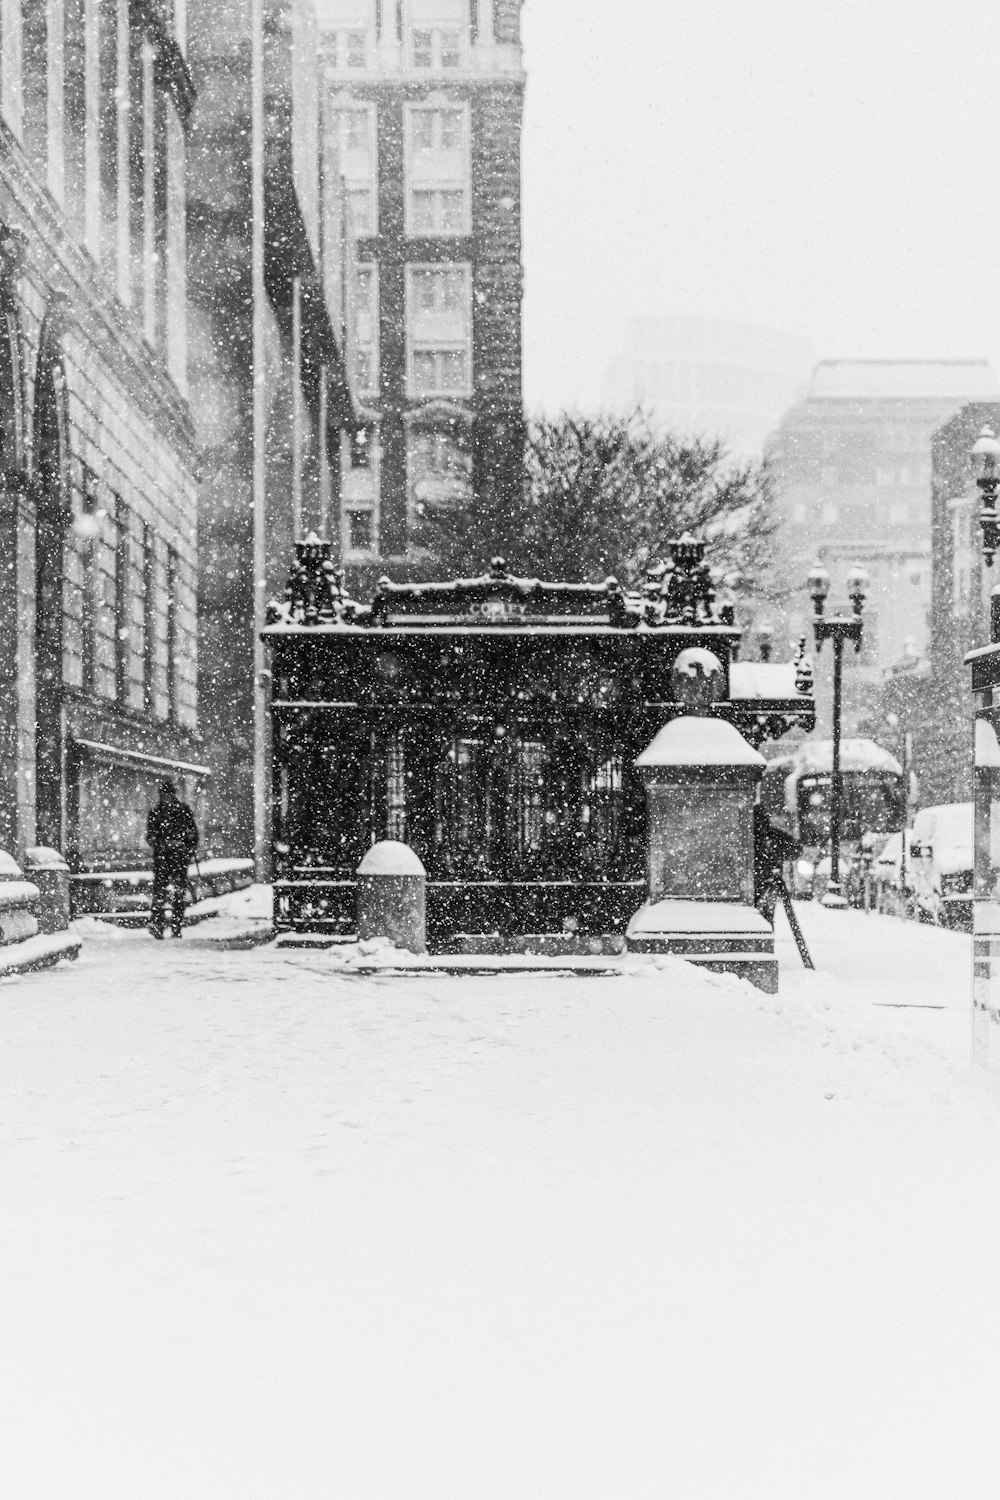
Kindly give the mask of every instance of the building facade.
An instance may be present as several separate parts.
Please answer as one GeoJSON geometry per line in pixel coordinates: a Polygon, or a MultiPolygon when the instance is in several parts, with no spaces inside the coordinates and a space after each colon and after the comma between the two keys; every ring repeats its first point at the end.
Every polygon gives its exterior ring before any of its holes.
{"type": "Polygon", "coordinates": [[[931,509],[931,446],[933,434],[967,401],[994,399],[1000,391],[986,361],[907,361],[825,360],[816,365],[804,399],[786,414],[769,446],[789,578],[803,587],[793,610],[792,630],[803,630],[809,606],[804,593],[805,575],[817,554],[831,571],[835,596],[852,564],[860,563],[869,574],[869,595],[865,610],[865,644],[860,663],[875,680],[903,659],[926,656],[930,640],[932,524],[931,509]]]}
{"type": "Polygon", "coordinates": [[[188,12],[188,54],[198,97],[191,125],[188,222],[191,318],[188,367],[199,462],[201,716],[206,758],[213,772],[206,812],[208,837],[225,854],[246,855],[263,844],[264,831],[254,823],[265,801],[253,786],[269,751],[261,741],[263,692],[256,640],[266,599],[281,595],[294,542],[312,530],[325,532],[337,522],[342,438],[349,452],[357,426],[346,371],[347,263],[346,200],[336,157],[326,161],[326,183],[321,175],[319,81],[315,11],[311,0],[212,0],[188,12]]]}
{"type": "Polygon", "coordinates": [[[608,364],[603,391],[605,404],[613,410],[629,412],[641,406],[655,421],[677,435],[721,438],[736,460],[760,459],[765,441],[785,413],[804,391],[814,358],[808,341],[738,321],[687,317],[635,319],[629,324],[621,352],[608,364]]]}
{"type": "Polygon", "coordinates": [[[334,162],[345,180],[354,261],[347,305],[353,388],[363,423],[352,439],[344,437],[340,536],[334,538],[356,587],[391,566],[395,575],[417,576],[429,563],[427,517],[437,506],[496,506],[522,484],[521,306],[522,302],[520,144],[524,86],[520,31],[521,0],[317,0],[323,80],[321,126],[328,190],[334,162]]]}
{"type": "Polygon", "coordinates": [[[989,642],[990,591],[998,581],[996,566],[991,571],[984,566],[979,515],[983,498],[975,483],[976,474],[971,451],[983,425],[1000,428],[1000,402],[976,402],[963,407],[935,433],[932,442],[932,593],[930,653],[931,682],[919,705],[913,730],[915,743],[922,747],[921,795],[925,804],[965,801],[972,797],[972,762],[970,740],[974,704],[965,657],[968,652],[989,642]]]}
{"type": "Polygon", "coordinates": [[[185,135],[194,97],[184,55],[184,9],[147,0],[5,0],[0,11],[0,515],[3,563],[0,577],[0,845],[16,854],[38,844],[57,847],[80,871],[146,865],[145,816],[161,775],[180,777],[192,795],[205,780],[197,718],[195,447],[186,397],[185,135]]]}

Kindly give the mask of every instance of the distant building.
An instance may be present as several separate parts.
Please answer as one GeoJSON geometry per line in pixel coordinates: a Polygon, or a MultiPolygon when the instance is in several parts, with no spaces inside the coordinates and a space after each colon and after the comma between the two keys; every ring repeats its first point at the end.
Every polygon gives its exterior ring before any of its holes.
{"type": "Polygon", "coordinates": [[[195,794],[205,777],[197,726],[196,505],[195,446],[187,399],[185,210],[187,127],[194,96],[186,62],[183,7],[74,0],[5,0],[0,9],[0,440],[0,845],[16,855],[37,843],[63,849],[76,872],[145,865],[145,816],[160,777],[171,774],[195,794]]]}
{"type": "Polygon", "coordinates": [[[421,568],[421,522],[429,507],[502,504],[522,483],[521,307],[522,303],[520,141],[524,86],[518,0],[316,0],[323,82],[321,125],[325,160],[346,178],[355,264],[347,311],[354,394],[365,424],[353,441],[344,439],[340,544],[356,587],[391,565],[396,576],[421,568]]]}
{"type": "Polygon", "coordinates": [[[635,319],[628,326],[622,351],[608,365],[602,397],[611,410],[628,411],[642,405],[663,426],[682,435],[721,437],[737,459],[760,458],[765,440],[788,408],[802,393],[812,364],[813,350],[806,340],[741,322],[689,317],[635,319]]]}
{"type": "Polygon", "coordinates": [[[904,658],[926,656],[930,643],[932,522],[931,505],[931,446],[933,434],[968,401],[997,399],[1000,387],[985,360],[931,361],[825,360],[816,365],[804,399],[787,412],[769,448],[783,520],[784,547],[790,581],[804,583],[790,622],[794,634],[806,627],[810,606],[804,591],[805,573],[818,554],[833,575],[832,601],[842,596],[844,575],[854,562],[866,567],[870,580],[862,661],[873,681],[904,658]]]}

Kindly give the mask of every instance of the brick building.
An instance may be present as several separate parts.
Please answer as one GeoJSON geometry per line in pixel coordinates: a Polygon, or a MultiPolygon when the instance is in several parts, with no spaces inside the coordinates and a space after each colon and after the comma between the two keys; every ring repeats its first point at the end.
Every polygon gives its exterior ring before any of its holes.
{"type": "Polygon", "coordinates": [[[397,577],[432,565],[422,545],[421,522],[429,507],[477,504],[503,510],[503,498],[522,484],[521,306],[522,302],[520,144],[524,84],[520,36],[520,0],[315,0],[321,39],[323,152],[328,184],[334,163],[346,182],[354,262],[347,306],[353,387],[362,418],[361,433],[344,439],[341,510],[342,557],[357,588],[388,566],[397,577]]]}
{"type": "Polygon", "coordinates": [[[145,0],[5,0],[0,12],[0,414],[0,845],[17,854],[36,843],[60,847],[78,870],[145,864],[144,819],[160,775],[179,775],[195,793],[204,775],[197,725],[195,450],[186,397],[185,134],[193,96],[185,60],[183,10],[145,0]]]}
{"type": "Polygon", "coordinates": [[[915,741],[926,740],[922,786],[924,803],[968,800],[972,796],[970,747],[973,704],[968,668],[963,664],[966,652],[989,641],[989,594],[998,577],[984,566],[979,518],[982,497],[975,484],[976,470],[970,453],[982,426],[1000,427],[1000,403],[976,402],[963,407],[933,435],[932,446],[932,519],[931,692],[923,698],[914,728],[915,741]]]}
{"type": "Polygon", "coordinates": [[[803,400],[785,415],[770,449],[790,578],[803,587],[793,628],[804,625],[809,606],[804,597],[805,573],[818,554],[833,573],[835,593],[842,589],[844,575],[855,562],[865,566],[870,578],[863,660],[876,680],[909,652],[925,654],[929,645],[931,593],[931,439],[936,430],[968,401],[995,397],[998,387],[989,365],[983,360],[825,360],[817,364],[803,400]]]}

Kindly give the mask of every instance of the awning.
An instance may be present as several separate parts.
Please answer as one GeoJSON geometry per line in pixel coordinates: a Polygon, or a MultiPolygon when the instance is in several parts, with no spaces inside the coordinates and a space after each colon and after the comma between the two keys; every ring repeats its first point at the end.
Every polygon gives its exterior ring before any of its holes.
{"type": "Polygon", "coordinates": [[[194,775],[200,778],[211,778],[212,772],[208,766],[153,755],[87,739],[74,738],[71,743],[79,749],[84,750],[96,758],[144,768],[161,774],[165,773],[194,775]]]}

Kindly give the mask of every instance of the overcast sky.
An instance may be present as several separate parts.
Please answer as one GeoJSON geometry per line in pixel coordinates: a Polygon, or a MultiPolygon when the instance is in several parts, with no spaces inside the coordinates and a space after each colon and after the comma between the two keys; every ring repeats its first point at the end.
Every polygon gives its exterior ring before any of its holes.
{"type": "Polygon", "coordinates": [[[598,402],[607,358],[619,347],[627,319],[644,313],[736,317],[813,339],[818,356],[989,357],[1000,371],[1000,7],[995,0],[525,0],[524,31],[528,80],[524,139],[525,385],[529,408],[598,402]]]}

